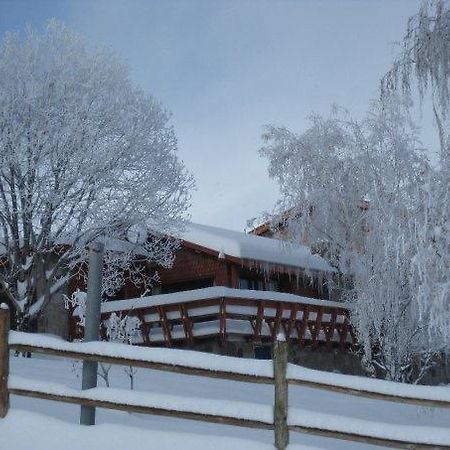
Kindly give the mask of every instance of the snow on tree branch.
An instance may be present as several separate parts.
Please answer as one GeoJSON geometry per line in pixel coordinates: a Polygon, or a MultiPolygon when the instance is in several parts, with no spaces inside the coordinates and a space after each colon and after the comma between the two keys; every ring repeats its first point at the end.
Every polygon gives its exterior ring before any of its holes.
{"type": "MultiPolygon", "coordinates": [[[[448,275],[442,269],[448,260],[448,247],[435,246],[420,250],[421,236],[428,233],[430,211],[439,211],[431,199],[427,202],[427,183],[435,172],[429,165],[418,141],[415,126],[410,121],[401,99],[392,96],[391,101],[374,105],[364,121],[351,120],[347,114],[334,110],[329,117],[311,116],[311,127],[301,134],[295,134],[283,128],[269,127],[264,135],[265,144],[260,153],[269,159],[269,174],[280,183],[282,196],[274,222],[278,222],[281,216],[284,225],[283,236],[290,239],[305,242],[327,257],[341,273],[341,297],[353,301],[352,318],[369,369],[381,372],[386,378],[399,381],[414,380],[437,353],[449,347],[448,333],[439,333],[435,326],[438,321],[448,323],[450,315],[420,293],[425,289],[428,294],[434,289],[436,299],[448,295],[448,275]],[[437,260],[438,248],[442,248],[445,257],[436,268],[440,270],[433,275],[427,271],[427,276],[431,278],[425,282],[420,271],[423,266],[431,267],[426,261],[437,260]]],[[[442,235],[434,233],[437,239],[447,241],[449,233],[442,235]]]]}
{"type": "Polygon", "coordinates": [[[424,1],[418,13],[409,19],[407,27],[402,43],[402,51],[387,74],[383,78],[381,84],[382,96],[387,96],[390,92],[400,89],[409,97],[415,81],[417,81],[420,94],[423,97],[427,91],[432,90],[442,113],[447,114],[449,106],[450,60],[450,3],[446,0],[434,0],[432,1],[424,1]]]}
{"type": "MultiPolygon", "coordinates": [[[[0,46],[0,240],[1,259],[0,283],[18,314],[19,324],[39,314],[55,292],[53,288],[63,276],[75,273],[86,259],[85,246],[94,239],[102,238],[110,252],[110,260],[123,272],[137,270],[136,260],[170,265],[177,242],[164,237],[180,229],[187,218],[189,195],[193,182],[177,155],[177,140],[168,113],[154,98],[135,88],[130,81],[128,70],[112,52],[103,50],[88,51],[82,39],[53,20],[42,35],[28,29],[23,37],[16,33],[7,34],[0,46]],[[140,243],[130,243],[127,231],[137,226],[148,231],[150,238],[140,243]]],[[[115,290],[121,281],[116,272],[109,287],[115,290]]]]}

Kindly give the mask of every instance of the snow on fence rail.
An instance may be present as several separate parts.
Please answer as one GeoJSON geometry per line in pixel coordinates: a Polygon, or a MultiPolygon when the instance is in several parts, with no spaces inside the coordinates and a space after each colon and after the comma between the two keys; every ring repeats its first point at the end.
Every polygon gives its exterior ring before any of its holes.
{"type": "Polygon", "coordinates": [[[70,342],[54,337],[13,331],[9,331],[9,347],[22,352],[31,352],[48,354],[73,359],[88,360],[152,369],[175,372],[193,375],[202,375],[208,377],[273,384],[273,368],[270,361],[256,360],[250,365],[246,359],[216,355],[187,350],[131,346],[126,344],[107,342],[88,342],[84,343],[70,342]]]}
{"type": "Polygon", "coordinates": [[[450,407],[450,394],[448,388],[415,386],[351,376],[327,373],[287,364],[287,342],[276,341],[274,347],[274,361],[261,361],[205,354],[183,350],[135,347],[107,342],[72,343],[53,337],[9,331],[9,310],[0,308],[0,417],[6,417],[9,405],[9,394],[13,394],[90,406],[153,414],[257,428],[274,429],[276,449],[286,449],[290,430],[396,448],[435,449],[450,449],[450,430],[430,427],[396,426],[311,412],[287,406],[288,384],[300,384],[316,388],[342,392],[349,394],[429,406],[450,407]],[[57,356],[126,365],[133,365],[146,368],[249,382],[275,384],[274,407],[243,402],[192,399],[107,388],[95,388],[82,391],[72,389],[52,383],[38,382],[14,376],[8,381],[9,349],[50,354],[57,356]]]}
{"type": "Polygon", "coordinates": [[[19,395],[97,407],[166,416],[173,416],[181,418],[257,428],[273,429],[273,411],[269,405],[261,405],[244,402],[200,399],[194,398],[165,395],[139,391],[130,391],[122,389],[106,388],[93,388],[82,391],[54,383],[38,382],[17,376],[11,376],[8,385],[10,393],[19,395]]]}

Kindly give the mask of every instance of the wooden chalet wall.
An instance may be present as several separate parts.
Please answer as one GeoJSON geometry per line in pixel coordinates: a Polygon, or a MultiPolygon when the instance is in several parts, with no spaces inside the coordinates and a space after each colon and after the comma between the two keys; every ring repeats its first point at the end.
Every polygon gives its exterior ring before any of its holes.
{"type": "Polygon", "coordinates": [[[276,282],[279,291],[307,297],[325,299],[327,298],[326,290],[320,289],[317,280],[306,280],[288,272],[279,271],[268,274],[235,258],[219,258],[217,252],[189,243],[184,243],[177,253],[173,267],[169,269],[158,269],[161,287],[156,292],[167,293],[166,286],[178,286],[180,290],[185,290],[211,286],[223,286],[240,289],[240,278],[252,280],[260,280],[266,290],[271,290],[268,286],[269,281],[276,282]],[[195,281],[209,280],[210,284],[202,286],[196,286],[195,281]]]}
{"type": "Polygon", "coordinates": [[[177,251],[175,261],[173,267],[169,269],[159,269],[158,272],[160,277],[161,285],[164,286],[199,280],[211,280],[211,285],[239,288],[238,266],[218,257],[217,253],[199,247],[197,248],[192,244],[183,244],[181,248],[177,251]]]}

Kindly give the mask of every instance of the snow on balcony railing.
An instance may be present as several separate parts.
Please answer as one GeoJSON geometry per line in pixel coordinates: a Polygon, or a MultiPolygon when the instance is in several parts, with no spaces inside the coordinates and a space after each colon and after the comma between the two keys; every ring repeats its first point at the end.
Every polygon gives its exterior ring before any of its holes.
{"type": "Polygon", "coordinates": [[[220,298],[225,298],[244,299],[266,301],[273,301],[283,303],[294,303],[306,305],[320,306],[348,310],[352,308],[350,304],[301,296],[293,294],[270,291],[260,291],[240,289],[236,289],[220,286],[215,286],[206,288],[179,292],[167,294],[162,294],[130,299],[106,302],[102,304],[102,313],[125,311],[160,306],[220,298]]]}

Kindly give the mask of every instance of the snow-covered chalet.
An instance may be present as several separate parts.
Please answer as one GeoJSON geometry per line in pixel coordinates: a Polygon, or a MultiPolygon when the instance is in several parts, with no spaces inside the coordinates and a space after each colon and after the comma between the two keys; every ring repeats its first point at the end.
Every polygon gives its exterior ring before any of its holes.
{"type": "Polygon", "coordinates": [[[292,351],[302,352],[302,359],[305,363],[309,353],[327,353],[319,367],[328,366],[332,370],[336,365],[335,358],[343,359],[341,351],[356,343],[355,338],[349,319],[349,312],[345,304],[330,300],[328,282],[334,274],[333,268],[320,256],[311,254],[309,248],[302,246],[288,246],[280,240],[198,224],[190,224],[186,229],[172,268],[159,270],[160,283],[149,296],[128,298],[106,302],[102,307],[102,317],[105,322],[111,314],[138,316],[141,324],[139,332],[133,337],[132,343],[138,345],[189,348],[229,355],[263,358],[270,357],[271,344],[280,332],[291,344],[292,351]]]}

